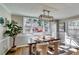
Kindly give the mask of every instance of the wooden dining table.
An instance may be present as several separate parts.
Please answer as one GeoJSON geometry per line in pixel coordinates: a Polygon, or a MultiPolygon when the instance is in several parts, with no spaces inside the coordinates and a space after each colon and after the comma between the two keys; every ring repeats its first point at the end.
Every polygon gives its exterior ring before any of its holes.
{"type": "Polygon", "coordinates": [[[32,45],[34,45],[36,49],[34,50],[38,49],[36,47],[37,44],[46,42],[50,43],[48,42],[54,42],[53,46],[54,44],[54,54],[58,54],[58,50],[59,40],[61,39],[49,39],[51,40],[46,40],[34,42],[28,43],[29,47],[29,55],[32,55],[32,45]]]}

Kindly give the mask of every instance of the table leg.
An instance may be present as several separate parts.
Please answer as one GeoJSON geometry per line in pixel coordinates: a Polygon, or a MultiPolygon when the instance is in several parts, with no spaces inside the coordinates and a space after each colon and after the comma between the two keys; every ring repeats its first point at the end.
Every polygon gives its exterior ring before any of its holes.
{"type": "Polygon", "coordinates": [[[29,44],[29,55],[33,54],[32,53],[32,44],[29,44]]]}
{"type": "Polygon", "coordinates": [[[54,45],[55,53],[53,53],[57,55],[58,53],[58,42],[55,42],[54,45]]]}

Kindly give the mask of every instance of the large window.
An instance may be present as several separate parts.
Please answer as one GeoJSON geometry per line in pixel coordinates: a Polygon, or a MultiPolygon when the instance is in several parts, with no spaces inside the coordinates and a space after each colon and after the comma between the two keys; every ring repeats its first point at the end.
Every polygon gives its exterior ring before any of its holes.
{"type": "Polygon", "coordinates": [[[24,17],[23,20],[23,33],[32,33],[30,34],[39,33],[46,34],[50,34],[50,28],[51,30],[50,26],[50,22],[45,20],[40,20],[37,18],[28,17],[24,17]]]}
{"type": "Polygon", "coordinates": [[[67,21],[66,24],[66,32],[65,39],[65,43],[71,46],[78,47],[79,45],[79,20],[74,20],[70,21],[67,21]]]}
{"type": "Polygon", "coordinates": [[[68,35],[74,38],[79,38],[79,20],[75,20],[73,21],[69,21],[68,24],[68,35]]]}

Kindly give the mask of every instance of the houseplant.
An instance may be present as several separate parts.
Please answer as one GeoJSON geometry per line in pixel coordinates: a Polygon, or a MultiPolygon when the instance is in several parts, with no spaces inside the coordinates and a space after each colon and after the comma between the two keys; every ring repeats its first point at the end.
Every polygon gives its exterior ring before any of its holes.
{"type": "Polygon", "coordinates": [[[4,26],[7,28],[5,32],[4,33],[5,36],[10,36],[13,40],[13,44],[12,48],[15,48],[16,47],[15,43],[15,39],[18,34],[22,32],[22,27],[18,26],[16,22],[12,20],[13,21],[9,22],[4,26]]]}

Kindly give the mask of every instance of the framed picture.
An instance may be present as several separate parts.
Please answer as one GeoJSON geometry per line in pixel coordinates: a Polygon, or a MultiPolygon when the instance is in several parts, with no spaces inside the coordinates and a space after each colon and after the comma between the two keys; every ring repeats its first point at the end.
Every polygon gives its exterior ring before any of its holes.
{"type": "Polygon", "coordinates": [[[0,16],[0,25],[5,26],[9,21],[8,22],[7,18],[0,16]]]}
{"type": "Polygon", "coordinates": [[[4,21],[5,22],[3,17],[0,16],[0,25],[4,25],[4,21]]]}

